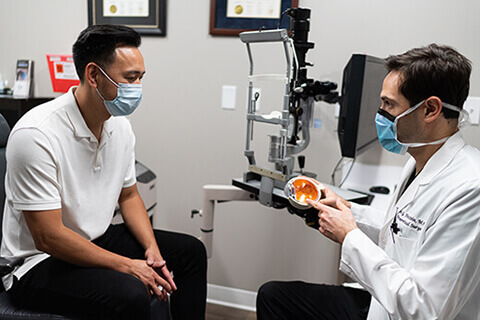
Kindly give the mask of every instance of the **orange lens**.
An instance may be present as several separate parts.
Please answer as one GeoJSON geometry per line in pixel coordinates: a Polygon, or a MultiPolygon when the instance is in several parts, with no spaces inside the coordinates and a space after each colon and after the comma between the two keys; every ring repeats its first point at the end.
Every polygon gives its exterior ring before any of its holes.
{"type": "Polygon", "coordinates": [[[318,191],[314,184],[310,181],[301,179],[298,179],[293,182],[293,185],[295,189],[295,197],[297,201],[302,202],[306,202],[307,199],[316,200],[318,197],[318,191]]]}

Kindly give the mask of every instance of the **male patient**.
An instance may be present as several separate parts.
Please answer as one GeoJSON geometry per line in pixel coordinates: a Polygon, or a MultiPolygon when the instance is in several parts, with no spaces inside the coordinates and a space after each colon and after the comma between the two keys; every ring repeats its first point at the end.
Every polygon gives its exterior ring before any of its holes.
{"type": "Polygon", "coordinates": [[[129,122],[124,116],[132,113],[139,104],[142,96],[141,80],[145,72],[144,61],[139,49],[141,38],[137,32],[128,27],[107,25],[90,26],[82,31],[73,47],[73,56],[80,83],[65,94],[28,112],[14,127],[9,138],[7,151],[6,201],[3,226],[2,257],[25,257],[25,263],[1,280],[14,301],[51,312],[80,315],[88,318],[113,319],[150,319],[150,296],[165,300],[171,293],[171,310],[173,319],[204,319],[206,295],[206,254],[203,244],[191,236],[152,229],[145,207],[136,186],[134,146],[135,138],[129,122]],[[120,207],[125,225],[110,225],[117,202],[120,207]]]}

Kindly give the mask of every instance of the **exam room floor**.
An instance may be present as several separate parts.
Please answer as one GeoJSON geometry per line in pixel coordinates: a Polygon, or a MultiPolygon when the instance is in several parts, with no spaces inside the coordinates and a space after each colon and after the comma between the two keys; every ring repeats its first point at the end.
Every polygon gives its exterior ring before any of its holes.
{"type": "Polygon", "coordinates": [[[256,320],[256,313],[254,312],[238,309],[217,305],[208,303],[206,310],[206,320],[256,320]]]}

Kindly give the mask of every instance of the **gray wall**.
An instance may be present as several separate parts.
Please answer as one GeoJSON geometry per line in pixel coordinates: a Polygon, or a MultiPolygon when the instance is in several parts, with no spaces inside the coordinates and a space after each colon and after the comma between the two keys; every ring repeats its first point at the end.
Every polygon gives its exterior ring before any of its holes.
{"type": "MultiPolygon", "coordinates": [[[[144,37],[141,49],[145,57],[147,72],[144,81],[144,99],[140,108],[131,118],[137,138],[137,158],[158,173],[158,212],[154,223],[158,227],[199,235],[200,219],[190,220],[189,210],[201,207],[203,184],[229,184],[232,178],[241,176],[247,164],[243,156],[245,125],[245,101],[248,65],[245,49],[237,37],[211,37],[208,33],[210,1],[170,0],[168,4],[168,38],[144,37]],[[237,108],[233,112],[220,109],[221,85],[237,85],[237,108]]],[[[301,0],[300,5],[312,8],[311,39],[316,45],[307,58],[316,65],[308,74],[316,79],[340,82],[342,70],[352,52],[362,52],[382,57],[433,42],[452,45],[474,62],[471,95],[480,96],[480,74],[476,68],[480,63],[480,43],[475,35],[480,23],[476,16],[480,9],[480,2],[471,0],[449,1],[445,0],[403,1],[381,0],[341,0],[337,1],[301,0]]],[[[337,278],[337,260],[339,247],[304,225],[302,221],[283,210],[268,209],[256,203],[238,203],[218,204],[216,212],[213,257],[209,262],[209,283],[255,291],[261,283],[271,279],[299,279],[318,282],[334,283],[337,278]]],[[[12,83],[16,58],[35,59],[36,96],[53,96],[45,57],[45,53],[69,53],[78,33],[87,25],[87,1],[75,0],[0,0],[0,73],[12,83]]],[[[312,131],[312,144],[306,152],[308,169],[317,172],[320,180],[329,181],[330,173],[340,156],[335,130],[336,124],[333,108],[325,104],[316,104],[316,117],[322,119],[323,128],[312,131]]],[[[371,164],[402,165],[406,159],[386,154],[378,145],[358,161],[371,164]]],[[[259,149],[258,160],[263,160],[267,144],[263,128],[256,130],[255,146],[259,149]]],[[[282,57],[273,57],[269,48],[257,55],[270,66],[283,65],[282,57]]],[[[480,147],[478,126],[465,130],[467,141],[480,147]]]]}

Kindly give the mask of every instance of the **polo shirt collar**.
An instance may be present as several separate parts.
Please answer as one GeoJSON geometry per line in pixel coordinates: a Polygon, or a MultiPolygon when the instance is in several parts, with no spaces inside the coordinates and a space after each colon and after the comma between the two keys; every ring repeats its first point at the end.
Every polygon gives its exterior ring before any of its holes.
{"type": "MultiPolygon", "coordinates": [[[[91,140],[96,140],[96,138],[88,127],[80,111],[75,99],[74,94],[74,90],[78,87],[71,87],[66,95],[68,100],[67,99],[66,109],[67,115],[73,127],[74,133],[76,137],[81,138],[88,138],[91,140]]],[[[111,122],[113,117],[111,117],[106,121],[104,123],[102,133],[102,141],[105,136],[109,138],[112,134],[114,128],[111,122]]]]}

